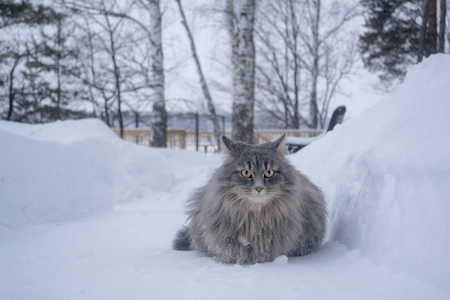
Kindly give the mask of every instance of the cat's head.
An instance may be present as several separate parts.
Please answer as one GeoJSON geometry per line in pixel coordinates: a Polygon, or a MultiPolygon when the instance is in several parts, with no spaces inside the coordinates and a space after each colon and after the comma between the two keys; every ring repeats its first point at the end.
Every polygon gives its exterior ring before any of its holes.
{"type": "Polygon", "coordinates": [[[284,139],[285,139],[285,134],[277,140],[258,145],[252,145],[240,142],[234,142],[226,137],[222,136],[223,147],[228,155],[228,159],[222,167],[220,171],[224,189],[228,189],[243,199],[256,203],[264,203],[271,199],[275,198],[282,193],[286,183],[289,182],[289,175],[291,171],[289,163],[285,159],[284,155],[286,147],[284,139]]]}

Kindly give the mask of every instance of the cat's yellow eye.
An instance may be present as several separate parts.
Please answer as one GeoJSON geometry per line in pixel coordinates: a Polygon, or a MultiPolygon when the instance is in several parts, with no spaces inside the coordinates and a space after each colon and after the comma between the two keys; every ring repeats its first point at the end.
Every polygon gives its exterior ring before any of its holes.
{"type": "Polygon", "coordinates": [[[264,175],[266,178],[270,178],[274,176],[275,175],[275,171],[271,169],[270,170],[266,170],[264,174],[264,175]]]}
{"type": "Polygon", "coordinates": [[[241,173],[242,177],[246,178],[250,178],[252,176],[252,172],[250,170],[244,169],[246,170],[242,170],[241,173]]]}

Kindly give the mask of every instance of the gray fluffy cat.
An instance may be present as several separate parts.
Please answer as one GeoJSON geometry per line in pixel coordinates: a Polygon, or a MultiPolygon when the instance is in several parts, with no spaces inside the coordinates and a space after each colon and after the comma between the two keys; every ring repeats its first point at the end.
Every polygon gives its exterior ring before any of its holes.
{"type": "Polygon", "coordinates": [[[208,183],[196,191],[188,200],[188,215],[189,225],[179,231],[173,245],[175,250],[197,250],[215,256],[223,263],[251,264],[272,261],[279,255],[298,256],[308,254],[315,251],[321,244],[325,232],[326,216],[326,207],[323,195],[319,189],[289,163],[284,156],[284,134],[279,140],[259,145],[251,145],[239,142],[234,142],[224,136],[222,138],[223,144],[228,153],[228,158],[214,174],[208,183]]]}

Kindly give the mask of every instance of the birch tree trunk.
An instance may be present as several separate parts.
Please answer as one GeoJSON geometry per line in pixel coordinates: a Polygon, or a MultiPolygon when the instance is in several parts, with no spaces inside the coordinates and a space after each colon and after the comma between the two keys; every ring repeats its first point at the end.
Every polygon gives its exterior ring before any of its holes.
{"type": "Polygon", "coordinates": [[[151,147],[166,147],[167,139],[166,131],[167,127],[167,113],[165,107],[164,82],[163,54],[162,47],[162,32],[161,28],[162,16],[160,8],[160,0],[148,0],[149,5],[150,21],[149,35],[151,44],[150,51],[151,59],[152,63],[151,68],[151,84],[154,88],[153,97],[153,113],[152,128],[151,147]]]}
{"type": "Polygon", "coordinates": [[[216,141],[220,152],[221,143],[220,139],[222,132],[219,121],[211,95],[204,76],[199,58],[197,54],[195,43],[191,32],[187,22],[181,2],[181,0],[176,0],[179,8],[180,14],[182,18],[182,23],[185,28],[190,44],[193,58],[195,62],[199,76],[200,83],[204,96],[207,101],[207,106],[213,122],[215,137],[216,135],[216,141]]]}
{"type": "Polygon", "coordinates": [[[313,2],[313,7],[315,15],[312,19],[314,23],[312,27],[311,25],[313,43],[312,48],[312,57],[313,61],[311,73],[312,77],[312,81],[309,112],[310,116],[309,121],[311,128],[318,128],[318,115],[317,90],[318,81],[319,73],[319,48],[320,46],[319,27],[321,15],[321,0],[317,0],[313,2]]]}
{"type": "Polygon", "coordinates": [[[289,1],[289,12],[291,16],[292,37],[293,41],[292,54],[293,55],[294,67],[293,81],[294,85],[294,96],[293,119],[292,123],[293,127],[297,129],[300,128],[300,120],[301,118],[299,110],[299,104],[300,82],[300,73],[301,69],[298,48],[298,38],[299,32],[298,25],[295,20],[297,19],[293,1],[289,1]]]}
{"type": "Polygon", "coordinates": [[[237,58],[238,36],[238,29],[236,23],[236,17],[234,9],[234,0],[226,0],[226,5],[225,9],[226,17],[227,30],[229,35],[231,46],[231,55],[233,75],[232,77],[233,89],[236,85],[237,79],[238,78],[234,75],[237,74],[237,69],[238,63],[237,58]]]}
{"type": "Polygon", "coordinates": [[[232,110],[232,140],[250,143],[254,143],[254,94],[255,72],[255,50],[253,38],[253,29],[255,10],[255,0],[243,0],[240,11],[237,25],[233,20],[234,17],[231,13],[234,9],[232,0],[226,0],[228,14],[227,18],[228,30],[231,37],[232,47],[232,58],[234,73],[233,85],[234,90],[232,110]]]}

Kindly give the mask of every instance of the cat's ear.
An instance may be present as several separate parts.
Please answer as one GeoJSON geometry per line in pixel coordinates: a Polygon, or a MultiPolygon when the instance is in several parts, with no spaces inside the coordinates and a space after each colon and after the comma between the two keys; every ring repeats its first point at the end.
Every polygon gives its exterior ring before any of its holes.
{"type": "Polygon", "coordinates": [[[231,154],[231,153],[235,147],[235,143],[230,139],[228,138],[224,135],[223,134],[221,138],[222,144],[222,148],[224,149],[227,154],[231,154]]]}
{"type": "Polygon", "coordinates": [[[283,134],[280,138],[274,141],[273,144],[277,152],[284,155],[285,154],[287,153],[287,146],[285,141],[286,135],[287,134],[283,134]]]}

